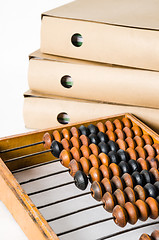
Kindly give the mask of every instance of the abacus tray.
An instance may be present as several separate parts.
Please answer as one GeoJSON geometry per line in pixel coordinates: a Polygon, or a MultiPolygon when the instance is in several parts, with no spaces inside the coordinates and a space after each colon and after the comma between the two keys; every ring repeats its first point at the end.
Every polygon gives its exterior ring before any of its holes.
{"type": "MultiPolygon", "coordinates": [[[[45,179],[41,178],[36,181],[26,183],[21,186],[20,183],[48,174],[49,175],[58,171],[62,171],[66,169],[58,162],[53,162],[56,160],[50,152],[35,156],[5,163],[4,162],[10,159],[44,150],[43,144],[39,144],[39,145],[0,154],[0,199],[6,206],[29,239],[33,240],[60,239],[66,240],[71,239],[79,240],[84,239],[94,240],[101,239],[111,239],[115,240],[120,239],[124,240],[128,239],[130,240],[139,239],[140,235],[145,232],[149,234],[154,230],[159,228],[159,219],[153,220],[149,218],[146,222],[139,221],[134,225],[127,224],[125,228],[121,228],[116,225],[113,220],[107,221],[105,222],[104,220],[112,217],[112,214],[105,211],[101,206],[94,208],[91,207],[99,203],[88,194],[90,188],[90,184],[85,191],[81,191],[73,185],[64,186],[64,187],[33,195],[27,196],[32,192],[37,191],[66,182],[72,181],[72,177],[67,173],[62,173],[56,176],[51,176],[45,179]],[[73,211],[79,211],[77,214],[76,214],[58,219],[58,217],[73,211]],[[76,231],[61,235],[59,234],[72,229],[76,229],[76,231]],[[70,198],[68,201],[58,203],[60,199],[70,198]],[[85,208],[88,207],[86,211],[80,212],[80,208],[85,208]],[[80,194],[84,194],[80,198],[72,198],[80,194]],[[79,227],[84,225],[88,225],[84,228],[79,227]],[[43,208],[39,208],[39,206],[47,206],[43,208]],[[53,202],[56,204],[49,204],[53,202]],[[55,217],[56,219],[52,221],[55,217]]],[[[138,125],[142,130],[144,134],[149,134],[155,143],[159,143],[159,136],[139,120],[131,114],[122,114],[100,119],[65,126],[56,128],[42,130],[0,139],[0,151],[10,148],[20,147],[20,146],[34,143],[42,140],[43,134],[46,132],[52,133],[52,131],[56,129],[60,131],[64,128],[70,129],[73,126],[79,127],[81,124],[88,126],[90,123],[95,124],[100,121],[104,123],[107,120],[114,121],[116,118],[121,120],[123,117],[127,117],[132,121],[133,125],[138,125]]]]}

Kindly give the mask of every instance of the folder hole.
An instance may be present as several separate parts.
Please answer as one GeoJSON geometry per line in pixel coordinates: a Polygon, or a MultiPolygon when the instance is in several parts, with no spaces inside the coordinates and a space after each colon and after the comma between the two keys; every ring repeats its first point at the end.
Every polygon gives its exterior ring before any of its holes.
{"type": "Polygon", "coordinates": [[[73,35],[71,39],[72,44],[76,47],[81,47],[83,43],[83,38],[81,34],[77,33],[73,35]]]}
{"type": "Polygon", "coordinates": [[[61,80],[61,85],[66,88],[71,88],[73,85],[73,81],[71,77],[72,76],[66,75],[62,77],[61,80]]]}
{"type": "Polygon", "coordinates": [[[68,124],[70,122],[70,118],[67,113],[63,112],[59,113],[57,117],[57,121],[62,124],[68,124]]]}

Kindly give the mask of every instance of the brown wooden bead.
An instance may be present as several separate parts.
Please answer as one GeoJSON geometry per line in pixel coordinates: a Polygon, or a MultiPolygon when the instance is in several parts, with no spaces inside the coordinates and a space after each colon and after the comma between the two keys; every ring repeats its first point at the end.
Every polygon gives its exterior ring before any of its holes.
{"type": "Polygon", "coordinates": [[[63,130],[62,128],[62,133],[65,139],[66,138],[68,140],[70,140],[72,135],[70,131],[71,130],[69,130],[65,128],[63,130]]]}
{"type": "MultiPolygon", "coordinates": [[[[145,233],[141,235],[139,240],[152,240],[152,238],[147,234],[145,233]]],[[[153,240],[154,240],[154,239],[153,238],[153,240]]]]}
{"type": "Polygon", "coordinates": [[[113,176],[121,176],[122,174],[120,167],[116,164],[115,163],[111,163],[109,166],[110,170],[111,169],[113,176]]]}
{"type": "Polygon", "coordinates": [[[79,138],[80,134],[79,130],[75,127],[72,127],[70,130],[72,134],[72,136],[74,136],[78,138],[79,138]]]}
{"type": "Polygon", "coordinates": [[[126,209],[121,206],[117,205],[116,205],[113,210],[113,213],[114,221],[117,225],[121,227],[125,227],[128,221],[128,215],[126,209]]]}
{"type": "Polygon", "coordinates": [[[116,133],[110,130],[109,129],[106,133],[108,136],[109,140],[111,140],[115,142],[117,140],[117,136],[116,133]]]}
{"type": "Polygon", "coordinates": [[[119,148],[120,149],[121,149],[125,151],[128,147],[127,143],[123,140],[121,139],[117,139],[116,143],[118,144],[119,148]]]}
{"type": "Polygon", "coordinates": [[[116,199],[114,195],[108,192],[107,192],[103,195],[102,200],[103,204],[104,202],[104,206],[103,206],[105,210],[111,213],[112,213],[113,210],[117,203],[116,199]]]}
{"type": "Polygon", "coordinates": [[[101,200],[105,192],[103,185],[97,181],[94,181],[92,184],[90,189],[92,197],[98,201],[102,201],[101,200]]]}
{"type": "Polygon", "coordinates": [[[108,166],[107,168],[107,166],[102,164],[99,168],[102,173],[103,177],[104,178],[108,178],[108,179],[112,178],[112,172],[108,166]]]}
{"type": "Polygon", "coordinates": [[[89,146],[90,142],[90,140],[86,135],[82,135],[81,134],[80,139],[83,145],[88,146],[89,146]]]}
{"type": "Polygon", "coordinates": [[[142,158],[138,158],[137,161],[141,167],[143,171],[144,170],[149,170],[150,167],[148,161],[142,158]]]}
{"type": "Polygon", "coordinates": [[[85,158],[89,158],[90,154],[91,156],[91,152],[90,148],[84,145],[82,145],[80,149],[82,153],[82,154],[85,158]]]}
{"type": "Polygon", "coordinates": [[[98,146],[96,144],[92,143],[89,145],[89,147],[92,153],[96,156],[98,156],[100,152],[100,150],[98,146]]]}
{"type": "Polygon", "coordinates": [[[151,168],[150,171],[153,175],[155,179],[155,181],[159,181],[159,170],[158,170],[155,168],[151,168]]]}
{"type": "Polygon", "coordinates": [[[80,158],[80,162],[82,166],[82,168],[85,174],[88,175],[90,170],[92,166],[90,160],[86,159],[88,158],[82,157],[80,158]]]}
{"type": "Polygon", "coordinates": [[[134,138],[132,137],[134,137],[134,133],[133,132],[130,128],[126,127],[124,127],[123,130],[126,135],[126,137],[134,138]]]}
{"type": "Polygon", "coordinates": [[[141,158],[146,159],[148,155],[147,154],[147,153],[144,148],[143,148],[139,146],[138,145],[135,149],[138,154],[139,158],[141,158]]]}
{"type": "Polygon", "coordinates": [[[143,134],[142,130],[139,126],[135,125],[130,129],[132,129],[135,135],[136,136],[140,136],[140,138],[143,134]]]}
{"type": "Polygon", "coordinates": [[[81,143],[80,139],[75,137],[74,135],[70,140],[73,146],[77,148],[80,148],[81,147],[81,143]]]}
{"type": "Polygon", "coordinates": [[[126,137],[124,132],[120,129],[116,129],[115,132],[117,136],[118,139],[120,139],[124,140],[125,138],[126,137]]]}
{"type": "Polygon", "coordinates": [[[82,167],[80,162],[78,162],[74,159],[72,159],[69,164],[68,167],[70,171],[69,172],[72,177],[74,177],[75,173],[80,170],[82,170],[82,167]]]}
{"type": "Polygon", "coordinates": [[[147,161],[148,161],[151,168],[155,168],[158,169],[159,167],[159,163],[157,159],[155,158],[153,158],[149,156],[148,158],[147,156],[147,161]]]}
{"type": "Polygon", "coordinates": [[[134,190],[137,196],[137,198],[142,200],[145,201],[145,200],[147,196],[147,195],[144,189],[141,185],[136,185],[134,188],[134,190]]]}
{"type": "Polygon", "coordinates": [[[78,161],[80,161],[81,156],[82,158],[82,154],[80,150],[81,149],[75,148],[77,147],[72,147],[70,151],[71,152],[74,159],[78,161]]]}
{"type": "Polygon", "coordinates": [[[142,138],[139,136],[135,136],[134,139],[135,143],[136,141],[137,146],[144,147],[145,143],[143,139],[144,138],[142,138]]]}
{"type": "Polygon", "coordinates": [[[136,143],[133,138],[129,137],[128,136],[125,140],[125,141],[127,144],[129,148],[131,148],[135,149],[137,145],[136,144],[136,143]]]}
{"type": "Polygon", "coordinates": [[[122,179],[118,176],[113,176],[111,180],[111,181],[114,185],[116,189],[119,189],[123,191],[124,187],[124,183],[122,179]]]}
{"type": "Polygon", "coordinates": [[[155,158],[159,161],[159,154],[157,155],[156,156],[155,158]]]}
{"type": "Polygon", "coordinates": [[[64,149],[66,149],[67,151],[71,151],[70,150],[72,147],[72,143],[68,140],[64,138],[61,140],[61,144],[62,143],[64,149]]]}
{"type": "Polygon", "coordinates": [[[133,225],[138,221],[138,216],[139,218],[138,213],[138,211],[136,206],[130,202],[127,202],[124,207],[126,210],[128,214],[128,222],[133,225]]]}
{"type": "Polygon", "coordinates": [[[93,154],[92,153],[89,157],[89,159],[93,167],[98,168],[100,167],[101,163],[100,159],[96,156],[93,154]]]}
{"type": "Polygon", "coordinates": [[[44,148],[46,149],[50,149],[52,143],[53,137],[52,135],[47,132],[43,135],[43,139],[42,139],[44,142],[44,148]]]}
{"type": "Polygon", "coordinates": [[[154,143],[152,146],[156,151],[157,154],[159,154],[159,143],[154,143]]]}
{"type": "Polygon", "coordinates": [[[153,147],[152,146],[147,144],[147,145],[144,146],[144,148],[146,151],[149,157],[150,155],[152,158],[155,157],[156,153],[153,147]]]}
{"type": "Polygon", "coordinates": [[[147,144],[152,145],[153,144],[153,140],[151,136],[147,134],[143,134],[142,137],[146,145],[147,144]]]}
{"type": "Polygon", "coordinates": [[[134,184],[133,179],[131,175],[127,173],[124,173],[121,178],[123,179],[125,186],[133,188],[134,186],[134,184]]]}
{"type": "Polygon", "coordinates": [[[132,123],[131,120],[126,117],[125,116],[122,120],[123,123],[125,127],[131,128],[132,127],[132,123]]]}
{"type": "Polygon", "coordinates": [[[126,201],[126,195],[122,190],[118,189],[116,189],[114,193],[115,198],[116,197],[118,205],[123,206],[125,205],[126,201]]]}
{"type": "Polygon", "coordinates": [[[125,151],[128,152],[130,159],[132,159],[137,160],[138,158],[138,154],[136,150],[132,148],[129,148],[125,151]]]}
{"type": "Polygon", "coordinates": [[[109,155],[107,155],[104,153],[100,153],[98,156],[100,160],[103,165],[109,166],[110,162],[110,160],[108,156],[109,155]]]}
{"type": "Polygon", "coordinates": [[[151,236],[153,239],[154,240],[159,240],[159,230],[154,230],[151,235],[151,236]]]}
{"type": "Polygon", "coordinates": [[[147,204],[147,202],[146,204],[143,200],[139,199],[138,199],[135,204],[137,207],[139,211],[139,219],[142,221],[146,221],[148,219],[149,213],[149,208],[147,204]]]}
{"type": "Polygon", "coordinates": [[[148,205],[150,210],[150,214],[149,217],[153,219],[154,219],[158,218],[159,214],[159,205],[157,201],[153,198],[152,197],[148,197],[146,200],[146,202],[148,205]]]}
{"type": "Polygon", "coordinates": [[[137,198],[135,191],[131,188],[130,187],[126,187],[124,190],[124,191],[126,194],[129,202],[134,203],[136,202],[137,198]]]}
{"type": "Polygon", "coordinates": [[[100,170],[94,167],[92,167],[89,172],[89,174],[90,182],[94,182],[95,181],[101,182],[102,178],[103,178],[102,174],[100,170]]]}
{"type": "Polygon", "coordinates": [[[105,178],[103,178],[101,182],[102,183],[104,187],[106,192],[108,192],[112,194],[114,190],[114,186],[112,184],[109,179],[105,178]]]}
{"type": "Polygon", "coordinates": [[[115,130],[115,126],[111,121],[107,120],[105,123],[106,126],[108,130],[113,131],[115,130]]]}
{"type": "Polygon", "coordinates": [[[115,119],[113,122],[116,128],[119,129],[123,129],[124,125],[122,121],[118,119],[115,119]]]}
{"type": "Polygon", "coordinates": [[[63,137],[61,133],[57,130],[54,130],[53,132],[53,136],[56,141],[61,142],[61,141],[63,137]]]}
{"type": "Polygon", "coordinates": [[[72,159],[72,156],[70,152],[64,149],[63,149],[60,154],[61,164],[66,167],[68,168],[69,164],[72,159]]]}
{"type": "Polygon", "coordinates": [[[107,130],[105,125],[103,124],[105,123],[99,122],[98,122],[96,126],[98,127],[99,131],[105,133],[106,131],[107,130]]]}

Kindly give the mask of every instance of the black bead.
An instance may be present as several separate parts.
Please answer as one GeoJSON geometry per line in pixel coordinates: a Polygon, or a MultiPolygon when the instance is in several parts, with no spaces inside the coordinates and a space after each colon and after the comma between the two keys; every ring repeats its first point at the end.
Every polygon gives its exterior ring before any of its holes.
{"type": "Polygon", "coordinates": [[[159,204],[159,194],[156,198],[156,200],[159,204]]]}
{"type": "Polygon", "coordinates": [[[81,134],[82,135],[86,135],[87,137],[90,133],[89,129],[83,125],[82,124],[79,128],[79,130],[81,134]]]}
{"type": "Polygon", "coordinates": [[[74,179],[76,187],[80,189],[81,190],[85,190],[87,188],[88,184],[88,179],[87,175],[83,172],[79,170],[80,171],[77,171],[74,177],[74,179]]]}
{"type": "Polygon", "coordinates": [[[106,144],[109,140],[108,136],[106,136],[108,135],[102,132],[98,132],[98,134],[97,135],[101,143],[102,142],[106,142],[106,144]]]}
{"type": "Polygon", "coordinates": [[[53,141],[50,148],[51,150],[51,152],[53,155],[54,156],[57,158],[59,158],[60,154],[63,149],[63,145],[59,142],[55,140],[53,140],[53,141]]]}
{"type": "Polygon", "coordinates": [[[120,148],[117,152],[118,155],[120,159],[120,161],[125,161],[125,162],[129,161],[130,157],[129,159],[129,154],[125,151],[121,149],[120,148]]]}
{"type": "Polygon", "coordinates": [[[144,184],[144,180],[143,175],[142,175],[138,172],[136,171],[132,173],[132,176],[135,183],[135,185],[139,185],[143,186],[144,184]]]}
{"type": "Polygon", "coordinates": [[[154,183],[154,185],[156,188],[158,192],[158,196],[159,194],[159,181],[158,181],[154,183]]]}
{"type": "Polygon", "coordinates": [[[156,188],[153,184],[149,183],[147,183],[144,187],[144,188],[146,191],[149,197],[156,198],[158,194],[158,192],[156,188]]]}
{"type": "Polygon", "coordinates": [[[87,137],[89,137],[91,143],[93,143],[97,145],[98,145],[100,141],[98,137],[96,136],[98,135],[92,134],[91,134],[87,137]]]}
{"type": "Polygon", "coordinates": [[[127,162],[123,161],[122,161],[118,164],[121,169],[123,174],[126,173],[130,173],[130,168],[127,162]]]}
{"type": "Polygon", "coordinates": [[[91,133],[96,134],[96,136],[99,131],[97,127],[98,126],[92,125],[94,124],[90,124],[89,123],[88,128],[90,132],[91,133]]]}
{"type": "Polygon", "coordinates": [[[111,140],[110,141],[109,139],[108,144],[110,148],[112,152],[113,151],[117,152],[119,149],[119,147],[117,143],[111,140]]]}
{"type": "Polygon", "coordinates": [[[104,142],[100,142],[98,145],[99,148],[101,152],[106,153],[104,154],[108,154],[110,150],[108,144],[107,144],[104,142]]]}
{"type": "Polygon", "coordinates": [[[139,173],[142,174],[144,178],[145,184],[148,183],[154,183],[154,177],[152,173],[147,170],[143,170],[139,173]]]}
{"type": "Polygon", "coordinates": [[[141,168],[138,162],[132,159],[128,161],[128,162],[131,172],[138,171],[140,172],[141,170],[141,168]]]}
{"type": "Polygon", "coordinates": [[[116,163],[117,165],[120,161],[119,157],[116,152],[112,151],[111,150],[108,154],[108,155],[110,159],[111,163],[116,163]]]}

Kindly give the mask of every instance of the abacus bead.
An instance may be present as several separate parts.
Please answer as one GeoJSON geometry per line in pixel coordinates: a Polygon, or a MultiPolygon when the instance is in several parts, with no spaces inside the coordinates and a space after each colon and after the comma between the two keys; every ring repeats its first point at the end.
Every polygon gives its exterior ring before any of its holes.
{"type": "Polygon", "coordinates": [[[142,221],[146,221],[148,219],[149,213],[149,208],[146,202],[142,201],[143,200],[138,199],[135,204],[137,207],[139,211],[139,219],[142,221]]]}
{"type": "Polygon", "coordinates": [[[124,206],[126,202],[126,196],[124,192],[119,189],[116,189],[114,193],[115,198],[116,196],[117,202],[120,206],[124,206]]]}
{"type": "Polygon", "coordinates": [[[88,175],[90,170],[92,166],[90,160],[89,160],[84,157],[82,157],[81,159],[80,157],[80,162],[82,166],[82,168],[85,174],[88,175]]]}
{"type": "Polygon", "coordinates": [[[72,127],[70,130],[73,136],[74,136],[78,138],[79,138],[80,134],[79,130],[75,127],[72,127]]]}
{"type": "Polygon", "coordinates": [[[89,129],[83,125],[82,124],[79,128],[79,130],[81,134],[82,135],[86,135],[87,137],[90,133],[89,129]]]}
{"type": "Polygon", "coordinates": [[[99,131],[105,133],[106,131],[106,127],[102,122],[98,122],[96,126],[98,127],[99,131]]]}
{"type": "MultiPolygon", "coordinates": [[[[159,181],[159,171],[155,168],[151,168],[149,171],[153,174],[155,181],[155,182],[159,181]]],[[[154,183],[154,185],[155,185],[155,184],[154,183]]],[[[159,192],[159,189],[158,190],[159,192]]]]}
{"type": "Polygon", "coordinates": [[[78,162],[74,159],[72,159],[69,164],[68,166],[70,175],[73,177],[74,177],[75,173],[80,170],[82,170],[82,166],[81,166],[80,162],[78,162]]]}
{"type": "Polygon", "coordinates": [[[96,137],[98,136],[94,134],[90,134],[89,136],[90,142],[96,144],[97,146],[100,141],[98,137],[96,137]]]}
{"type": "Polygon", "coordinates": [[[140,136],[140,138],[143,134],[142,130],[139,126],[135,125],[130,129],[132,129],[135,135],[136,136],[140,136]]]}
{"type": "Polygon", "coordinates": [[[144,148],[143,148],[139,146],[138,145],[135,149],[138,154],[139,157],[145,159],[146,159],[148,155],[147,154],[147,153],[144,148]]]}
{"type": "Polygon", "coordinates": [[[136,171],[132,173],[132,176],[135,182],[135,185],[139,185],[143,186],[144,184],[144,180],[143,176],[138,172],[136,171]]]}
{"type": "Polygon", "coordinates": [[[107,166],[109,166],[110,162],[110,160],[108,156],[109,155],[107,155],[104,153],[100,153],[99,156],[98,156],[101,161],[101,163],[107,166]]]}
{"type": "Polygon", "coordinates": [[[119,149],[118,144],[115,142],[111,140],[109,140],[108,143],[107,143],[111,151],[113,151],[117,152],[119,149]]]}
{"type": "Polygon", "coordinates": [[[147,183],[144,187],[144,188],[146,191],[149,197],[156,198],[158,194],[158,192],[156,188],[153,184],[149,183],[147,183]]]}
{"type": "Polygon", "coordinates": [[[110,162],[113,163],[114,163],[118,164],[120,161],[119,157],[117,153],[113,151],[111,151],[108,153],[109,159],[110,157],[110,162]]]}
{"type": "Polygon", "coordinates": [[[89,129],[90,133],[97,134],[99,131],[97,127],[98,126],[92,125],[94,124],[90,124],[86,127],[89,129]]]}
{"type": "Polygon", "coordinates": [[[96,181],[94,181],[91,186],[91,193],[92,197],[98,201],[101,201],[103,195],[105,191],[103,185],[100,183],[96,181]]]}
{"type": "Polygon", "coordinates": [[[149,169],[149,165],[148,161],[142,158],[138,158],[137,161],[137,163],[139,163],[142,170],[148,170],[149,169]]]}
{"type": "Polygon", "coordinates": [[[92,153],[96,156],[98,156],[100,152],[100,150],[98,146],[96,144],[92,143],[89,145],[89,147],[92,153]]]}
{"type": "Polygon", "coordinates": [[[66,138],[68,140],[72,139],[71,138],[71,133],[68,129],[64,128],[63,130],[62,128],[62,133],[65,139],[66,138]]]}
{"type": "MultiPolygon", "coordinates": [[[[158,192],[159,193],[159,180],[157,182],[154,183],[154,185],[156,188],[158,192]]],[[[159,195],[159,194],[158,194],[159,195]]]]}
{"type": "Polygon", "coordinates": [[[143,139],[141,137],[137,136],[135,136],[134,139],[137,145],[137,146],[144,147],[145,144],[143,139]]]}
{"type": "Polygon", "coordinates": [[[124,132],[120,129],[116,129],[115,132],[117,136],[118,139],[120,139],[124,140],[126,136],[124,132]]]}
{"type": "Polygon", "coordinates": [[[152,197],[148,197],[146,200],[146,202],[148,205],[150,209],[150,213],[149,217],[153,219],[154,219],[158,218],[159,214],[159,205],[157,201],[153,198],[152,197]]]}
{"type": "Polygon", "coordinates": [[[154,230],[151,235],[151,237],[155,240],[159,240],[159,230],[154,230]]]}
{"type": "Polygon", "coordinates": [[[61,164],[66,167],[68,168],[69,164],[72,159],[72,156],[70,152],[64,149],[64,151],[63,149],[60,155],[61,163],[61,164]]]}
{"type": "Polygon", "coordinates": [[[151,168],[155,168],[158,169],[159,167],[159,163],[157,159],[155,158],[149,158],[151,159],[147,158],[147,160],[149,163],[151,167],[151,168]]]}
{"type": "Polygon", "coordinates": [[[134,181],[131,175],[127,173],[123,174],[121,178],[123,179],[124,183],[127,187],[129,187],[133,188],[134,186],[134,181]]]}
{"type": "Polygon", "coordinates": [[[103,206],[105,210],[111,213],[112,213],[112,212],[114,208],[117,203],[116,199],[114,195],[108,192],[107,192],[103,195],[102,200],[103,204],[104,202],[104,206],[103,206]]]}
{"type": "Polygon", "coordinates": [[[108,136],[109,140],[111,140],[115,142],[117,140],[117,136],[116,133],[110,130],[109,129],[106,133],[108,136]]]}
{"type": "Polygon", "coordinates": [[[113,175],[114,176],[121,176],[122,174],[120,167],[116,164],[114,163],[112,163],[109,165],[109,169],[110,168],[113,175]]]}
{"type": "Polygon", "coordinates": [[[113,179],[112,177],[111,181],[114,185],[116,189],[119,189],[123,191],[124,187],[124,184],[122,180],[119,176],[113,176],[113,179]]]}
{"type": "Polygon", "coordinates": [[[105,133],[101,132],[97,132],[99,133],[97,135],[101,143],[102,142],[108,142],[109,141],[108,137],[105,133]]]}
{"type": "Polygon", "coordinates": [[[98,145],[99,148],[101,152],[104,152],[102,153],[108,154],[110,150],[110,149],[107,143],[103,142],[100,142],[98,145]]]}
{"type": "Polygon", "coordinates": [[[153,239],[147,234],[145,233],[141,235],[139,240],[155,240],[153,239]]]}
{"type": "Polygon", "coordinates": [[[51,152],[53,155],[54,156],[57,158],[59,158],[60,154],[63,149],[63,147],[61,143],[55,140],[53,140],[51,146],[50,150],[51,148],[51,152]]]}
{"type": "Polygon", "coordinates": [[[152,174],[152,173],[147,170],[143,170],[139,173],[143,175],[145,183],[153,183],[155,179],[154,178],[152,174]]]}
{"type": "Polygon", "coordinates": [[[82,156],[82,154],[80,150],[81,149],[75,148],[77,147],[72,147],[70,151],[72,155],[75,160],[79,161],[82,156]]]}
{"type": "Polygon", "coordinates": [[[53,132],[53,136],[56,141],[61,142],[62,138],[62,134],[57,130],[54,130],[53,132]]]}
{"type": "Polygon", "coordinates": [[[122,122],[123,122],[125,127],[131,128],[132,126],[131,120],[126,117],[125,116],[122,120],[122,122]]]}
{"type": "Polygon", "coordinates": [[[81,147],[81,143],[80,139],[73,136],[70,140],[73,146],[77,148],[80,148],[81,147]]]}
{"type": "Polygon", "coordinates": [[[127,137],[125,140],[125,141],[127,144],[129,148],[131,148],[135,149],[137,145],[136,146],[136,142],[130,137],[127,137]]]}
{"type": "Polygon", "coordinates": [[[159,204],[159,194],[156,198],[156,200],[159,204]]]}
{"type": "Polygon", "coordinates": [[[123,161],[122,161],[118,164],[120,168],[121,169],[123,174],[126,173],[130,173],[130,168],[127,162],[123,161]]]}
{"type": "Polygon", "coordinates": [[[77,171],[75,175],[74,176],[75,185],[81,190],[85,190],[87,188],[88,184],[88,179],[85,173],[81,171],[77,171]]]}
{"type": "Polygon", "coordinates": [[[138,161],[136,161],[132,159],[128,161],[128,162],[130,169],[131,172],[138,171],[142,170],[141,169],[140,165],[139,165],[138,161]]]}
{"type": "Polygon", "coordinates": [[[92,153],[89,157],[89,159],[93,167],[98,168],[99,168],[99,167],[101,164],[100,159],[96,156],[93,154],[92,153]]]}
{"type": "Polygon", "coordinates": [[[130,128],[126,127],[124,127],[123,130],[125,132],[127,139],[128,137],[133,138],[134,137],[134,133],[133,132],[130,128]]]}
{"type": "Polygon", "coordinates": [[[137,196],[137,198],[143,200],[144,202],[147,197],[147,194],[143,187],[140,185],[136,185],[134,188],[134,190],[137,196]]]}
{"type": "Polygon", "coordinates": [[[80,149],[82,153],[83,156],[87,158],[89,158],[89,157],[91,154],[91,152],[90,148],[84,145],[82,145],[80,149]]]}
{"type": "Polygon", "coordinates": [[[102,173],[103,177],[106,178],[110,179],[112,176],[112,172],[110,168],[109,168],[105,165],[101,165],[99,168],[102,173]]]}
{"type": "Polygon", "coordinates": [[[154,143],[152,146],[156,151],[157,154],[159,154],[159,143],[154,143]]]}
{"type": "Polygon", "coordinates": [[[102,178],[103,178],[102,174],[100,170],[94,167],[92,167],[89,172],[89,175],[88,175],[90,179],[90,181],[91,183],[95,181],[101,182],[102,178]]]}
{"type": "Polygon", "coordinates": [[[50,149],[52,143],[53,137],[47,132],[43,135],[43,139],[42,139],[44,142],[44,148],[46,149],[50,149]]]}
{"type": "Polygon", "coordinates": [[[89,146],[90,142],[90,140],[86,135],[82,135],[81,134],[80,139],[83,145],[88,146],[89,146]]]}
{"type": "Polygon", "coordinates": [[[150,155],[152,158],[155,157],[156,153],[153,147],[152,146],[147,144],[147,145],[144,146],[144,148],[146,151],[149,157],[150,155]]]}
{"type": "Polygon", "coordinates": [[[121,227],[125,227],[128,221],[128,215],[126,209],[118,205],[116,205],[113,210],[113,213],[114,221],[117,225],[121,227]]]}
{"type": "Polygon", "coordinates": [[[71,151],[70,150],[72,147],[72,143],[68,140],[64,138],[61,140],[61,144],[62,143],[64,149],[66,149],[67,151],[71,151]]]}
{"type": "Polygon", "coordinates": [[[123,129],[124,126],[122,121],[118,119],[115,119],[113,122],[116,128],[119,129],[123,129]]]}
{"type": "Polygon", "coordinates": [[[138,221],[138,216],[139,218],[138,213],[138,211],[136,206],[130,202],[127,202],[124,207],[126,210],[128,214],[128,222],[133,225],[138,221]]]}
{"type": "Polygon", "coordinates": [[[115,188],[114,184],[112,182],[111,183],[109,179],[105,178],[103,178],[101,182],[103,184],[105,191],[111,193],[112,194],[114,192],[115,188]]]}
{"type": "Polygon", "coordinates": [[[147,134],[143,134],[142,137],[145,142],[145,144],[153,145],[151,144],[153,144],[153,140],[151,136],[147,134]]]}
{"type": "Polygon", "coordinates": [[[120,148],[117,152],[118,155],[120,159],[120,161],[124,161],[127,162],[130,158],[129,159],[129,154],[125,151],[121,149],[120,148]]]}
{"type": "Polygon", "coordinates": [[[126,194],[129,202],[134,203],[136,202],[137,198],[137,197],[134,190],[132,188],[128,187],[127,186],[124,190],[124,191],[126,194]]]}
{"type": "Polygon", "coordinates": [[[115,130],[115,126],[111,121],[107,120],[105,123],[106,126],[108,130],[114,131],[115,130]]]}
{"type": "Polygon", "coordinates": [[[125,151],[129,154],[130,159],[138,160],[136,159],[138,159],[138,155],[135,149],[131,148],[129,148],[125,151]]]}
{"type": "Polygon", "coordinates": [[[115,142],[118,144],[119,148],[125,151],[128,147],[127,143],[123,140],[121,139],[119,139],[115,142]]]}

